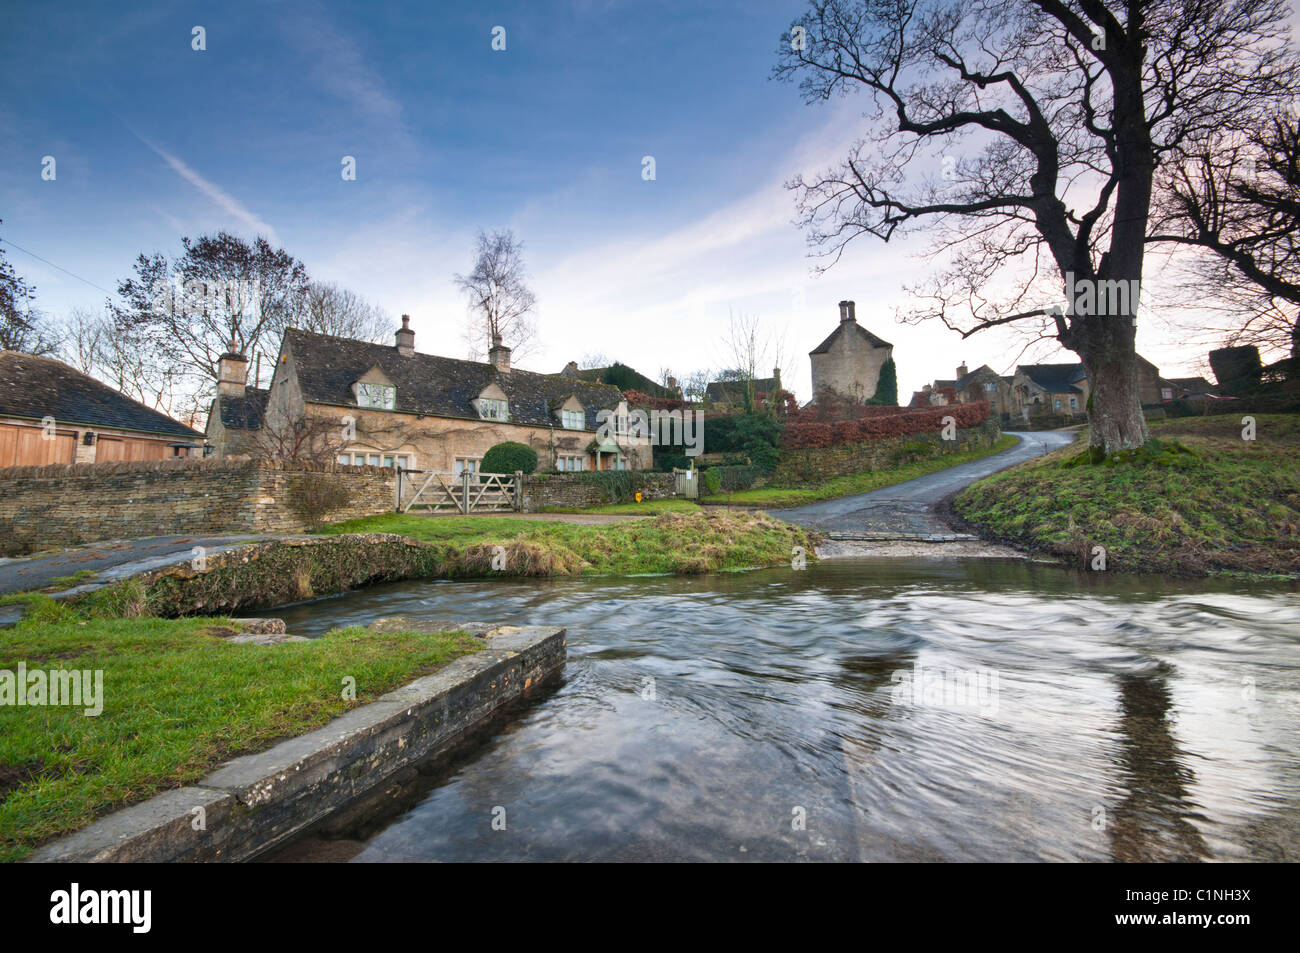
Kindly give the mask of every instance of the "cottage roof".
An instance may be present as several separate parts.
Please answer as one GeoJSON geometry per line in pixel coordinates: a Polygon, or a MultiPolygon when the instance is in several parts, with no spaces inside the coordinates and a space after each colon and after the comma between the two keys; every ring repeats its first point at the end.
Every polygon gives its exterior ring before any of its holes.
{"type": "Polygon", "coordinates": [[[892,348],[892,344],[880,338],[860,325],[855,321],[846,321],[840,323],[824,341],[809,353],[811,355],[827,353],[840,335],[847,333],[856,334],[862,337],[874,348],[892,348]]]}
{"type": "Polygon", "coordinates": [[[221,423],[226,429],[245,430],[253,430],[260,429],[265,413],[269,390],[250,387],[246,389],[244,397],[234,397],[221,394],[217,399],[221,423]]]}
{"type": "Polygon", "coordinates": [[[376,364],[392,381],[396,389],[394,410],[406,413],[480,420],[472,402],[493,382],[508,396],[510,423],[541,426],[555,425],[552,402],[573,395],[584,405],[587,429],[596,429],[598,409],[615,409],[623,397],[618,388],[564,376],[537,373],[516,368],[503,372],[487,363],[443,357],[418,352],[408,357],[402,356],[395,347],[292,329],[285,331],[283,347],[291,350],[302,395],[307,402],[356,407],[351,384],[376,364]]]}
{"type": "MultiPolygon", "coordinates": [[[[748,382],[741,380],[711,381],[706,387],[705,395],[706,399],[717,402],[728,401],[732,402],[742,400],[748,382]]],[[[780,386],[775,378],[752,379],[754,394],[771,394],[780,386]]]]}
{"type": "Polygon", "coordinates": [[[169,417],[134,400],[105,384],[57,360],[8,350],[0,350],[0,414],[39,420],[49,415],[62,424],[77,424],[201,440],[202,434],[169,417]]]}
{"type": "Polygon", "coordinates": [[[1037,386],[1048,393],[1070,393],[1083,390],[1077,384],[1087,376],[1081,363],[1071,363],[1069,364],[1052,364],[1020,365],[1017,370],[1025,375],[1037,386]]]}

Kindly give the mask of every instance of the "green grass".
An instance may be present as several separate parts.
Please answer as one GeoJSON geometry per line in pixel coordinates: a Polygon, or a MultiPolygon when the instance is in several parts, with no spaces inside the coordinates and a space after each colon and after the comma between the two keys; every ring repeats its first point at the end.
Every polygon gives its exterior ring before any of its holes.
{"type": "Polygon", "coordinates": [[[793,545],[812,550],[806,531],[763,515],[705,512],[693,507],[693,512],[667,512],[649,519],[597,525],[490,517],[431,517],[402,514],[385,514],[333,525],[322,533],[394,533],[443,547],[446,575],[491,575],[492,546],[502,546],[506,551],[508,574],[535,575],[693,573],[754,568],[788,563],[793,545]]]}
{"type": "Polygon", "coordinates": [[[483,645],[482,641],[462,633],[421,634],[372,632],[358,627],[333,631],[317,641],[267,646],[230,643],[216,633],[231,631],[229,619],[90,618],[44,597],[28,596],[29,616],[12,629],[0,630],[0,669],[70,669],[103,671],[103,712],[95,717],[69,706],[0,707],[0,861],[17,861],[42,841],[78,829],[103,814],[166,790],[193,783],[228,758],[267,749],[280,739],[298,735],[483,645]],[[343,700],[343,677],[356,678],[356,700],[343,700]]]}
{"type": "Polygon", "coordinates": [[[1154,571],[1182,575],[1232,574],[1285,575],[1300,573],[1300,417],[1289,415],[1257,415],[1257,440],[1245,442],[1238,414],[1151,422],[1154,452],[1138,454],[1131,462],[1081,466],[1087,439],[1086,430],[1075,445],[975,483],[954,500],[955,511],[985,534],[1082,565],[1091,565],[1094,546],[1105,548],[1108,570],[1154,571]]]}
{"type": "Polygon", "coordinates": [[[900,483],[954,466],[976,460],[1012,448],[1020,439],[1006,433],[989,448],[943,455],[913,462],[889,469],[865,472],[832,479],[820,485],[808,487],[766,487],[710,497],[709,502],[762,506],[770,508],[794,507],[825,500],[868,492],[900,483]]]}

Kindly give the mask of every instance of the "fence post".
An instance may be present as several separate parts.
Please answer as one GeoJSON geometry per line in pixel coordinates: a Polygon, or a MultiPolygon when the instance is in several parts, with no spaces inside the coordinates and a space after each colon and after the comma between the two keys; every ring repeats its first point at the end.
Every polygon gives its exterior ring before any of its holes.
{"type": "Polygon", "coordinates": [[[523,471],[515,471],[514,478],[514,503],[513,507],[515,511],[522,511],[522,484],[524,476],[523,471]]]}
{"type": "Polygon", "coordinates": [[[470,472],[467,467],[461,474],[462,480],[462,498],[460,507],[463,514],[469,515],[470,507],[470,472]]]}
{"type": "Polygon", "coordinates": [[[402,490],[403,470],[399,465],[396,469],[395,494],[395,512],[401,512],[401,507],[402,490]]]}

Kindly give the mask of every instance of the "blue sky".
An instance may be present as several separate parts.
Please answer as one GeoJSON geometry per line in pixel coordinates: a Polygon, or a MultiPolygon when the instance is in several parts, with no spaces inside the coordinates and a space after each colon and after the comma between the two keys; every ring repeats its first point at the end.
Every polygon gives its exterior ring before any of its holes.
{"type": "MultiPolygon", "coordinates": [[[[410,312],[419,350],[462,357],[465,312],[450,277],[468,269],[476,229],[510,227],[523,239],[538,306],[541,347],[519,364],[548,372],[590,352],[602,352],[647,372],[723,365],[729,312],[751,312],[785,335],[800,398],[809,397],[807,352],[834,328],[840,298],[857,300],[859,321],[895,345],[901,397],[964,360],[1009,372],[1020,348],[1006,331],[965,341],[942,327],[896,325],[892,309],[905,301],[902,283],[923,273],[922,247],[861,241],[830,274],[814,278],[784,180],[831,163],[854,140],[861,105],[847,100],[805,107],[792,86],[769,80],[779,35],[802,9],[801,2],[532,2],[520,3],[205,3],[8,5],[0,38],[0,236],[105,289],[113,289],[139,252],[178,251],[180,237],[224,228],[245,235],[266,234],[306,263],[313,276],[349,286],[395,315],[410,312]],[[339,176],[344,155],[356,157],[356,182],[339,176]],[[55,156],[57,180],[41,180],[41,159],[55,156]],[[206,29],[206,51],[190,49],[195,24],[206,29]],[[492,51],[492,29],[506,29],[506,51],[492,51]],[[656,180],[640,177],[645,155],[656,158],[656,180]]],[[[37,287],[39,307],[53,314],[102,303],[103,292],[6,246],[8,259],[37,287]]],[[[1143,328],[1138,347],[1168,374],[1193,371],[1204,356],[1143,328]]],[[[1073,356],[1041,348],[1031,355],[1069,361],[1073,356]]]]}

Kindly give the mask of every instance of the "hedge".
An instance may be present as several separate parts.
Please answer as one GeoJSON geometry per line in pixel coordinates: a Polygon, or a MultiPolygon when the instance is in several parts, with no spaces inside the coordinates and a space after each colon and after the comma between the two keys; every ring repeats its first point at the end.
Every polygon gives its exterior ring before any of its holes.
{"type": "Polygon", "coordinates": [[[958,428],[976,427],[990,415],[990,405],[985,401],[901,412],[890,415],[867,416],[857,419],[823,423],[816,422],[787,424],[782,433],[781,446],[787,449],[798,449],[837,446],[909,434],[939,431],[944,425],[944,418],[953,417],[958,428]]]}

